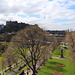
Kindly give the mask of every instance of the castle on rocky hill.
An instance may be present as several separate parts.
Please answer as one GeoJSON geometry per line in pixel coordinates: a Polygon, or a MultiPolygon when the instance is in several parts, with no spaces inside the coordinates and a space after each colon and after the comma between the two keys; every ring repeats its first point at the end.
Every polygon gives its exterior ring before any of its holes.
{"type": "Polygon", "coordinates": [[[24,27],[28,26],[30,24],[21,23],[23,22],[19,23],[16,21],[6,21],[6,26],[10,26],[9,25],[13,26],[24,27]]]}
{"type": "Polygon", "coordinates": [[[21,29],[25,28],[26,27],[30,25],[28,24],[20,22],[22,23],[18,23],[17,21],[7,21],[6,24],[5,29],[7,32],[11,32],[15,31],[15,32],[20,30],[21,29]]]}

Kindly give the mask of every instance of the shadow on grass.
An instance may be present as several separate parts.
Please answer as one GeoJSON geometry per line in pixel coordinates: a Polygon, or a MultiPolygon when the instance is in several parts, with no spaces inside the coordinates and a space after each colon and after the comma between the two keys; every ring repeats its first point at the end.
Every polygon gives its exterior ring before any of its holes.
{"type": "Polygon", "coordinates": [[[67,72],[67,70],[63,69],[63,67],[54,66],[56,67],[49,66],[46,66],[47,68],[55,71],[62,72],[67,72]]]}
{"type": "Polygon", "coordinates": [[[50,64],[57,64],[59,62],[49,61],[47,62],[50,64]]]}
{"type": "MultiPolygon", "coordinates": [[[[57,66],[55,65],[59,62],[55,62],[51,61],[49,62],[48,60],[48,64],[50,65],[46,65],[46,68],[49,69],[56,71],[63,72],[67,72],[67,70],[66,70],[62,67],[57,66]]],[[[64,65],[64,67],[65,67],[65,66],[64,65]]]]}
{"type": "Polygon", "coordinates": [[[41,70],[37,71],[41,73],[39,74],[38,72],[37,75],[51,75],[50,70],[49,72],[47,71],[48,72],[41,70]]]}

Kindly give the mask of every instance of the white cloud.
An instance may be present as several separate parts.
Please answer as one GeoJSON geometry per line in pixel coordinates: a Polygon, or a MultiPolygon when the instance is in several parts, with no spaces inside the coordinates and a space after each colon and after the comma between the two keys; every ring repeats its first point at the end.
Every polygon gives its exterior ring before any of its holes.
{"type": "Polygon", "coordinates": [[[53,24],[54,19],[64,19],[75,20],[75,9],[69,9],[70,6],[75,5],[75,1],[73,0],[50,0],[52,1],[46,0],[0,0],[0,23],[4,23],[4,25],[6,21],[9,20],[16,20],[20,22],[24,22],[32,24],[39,24],[39,26],[44,28],[45,27],[47,29],[61,29],[61,28],[65,29],[63,28],[67,29],[71,27],[72,28],[75,23],[75,21],[70,22],[54,23],[53,24]],[[17,15],[24,15],[26,16],[31,15],[35,15],[33,14],[40,15],[40,18],[35,17],[37,16],[33,17],[28,16],[30,17],[22,17],[17,15]]]}
{"type": "MultiPolygon", "coordinates": [[[[72,22],[68,22],[56,23],[48,23],[47,27],[46,25],[43,25],[43,29],[44,28],[48,30],[50,29],[51,30],[66,30],[71,29],[75,30],[75,20],[74,22],[70,21],[72,22]]],[[[42,26],[41,25],[41,27],[42,27],[42,26]]]]}

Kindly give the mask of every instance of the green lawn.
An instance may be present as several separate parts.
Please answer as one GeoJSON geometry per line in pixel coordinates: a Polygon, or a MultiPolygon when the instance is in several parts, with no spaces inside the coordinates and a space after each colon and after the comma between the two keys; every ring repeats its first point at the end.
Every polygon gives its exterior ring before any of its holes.
{"type": "MultiPolygon", "coordinates": [[[[53,54],[51,55],[56,57],[61,55],[61,49],[60,48],[64,45],[59,45],[57,49],[53,51],[55,52],[51,53],[53,54]]],[[[66,49],[64,49],[63,52],[63,56],[66,57],[71,58],[70,53],[71,53],[70,50],[66,49]]],[[[66,47],[68,48],[68,44],[66,47]]]]}
{"type": "MultiPolygon", "coordinates": [[[[64,59],[59,59],[51,58],[53,59],[49,59],[46,63],[46,66],[42,66],[40,70],[38,71],[37,75],[51,75],[51,73],[56,71],[64,73],[64,75],[75,75],[75,66],[73,64],[71,59],[67,59],[63,60],[64,59]],[[57,63],[61,63],[65,65],[64,67],[60,67],[56,66],[57,63]]],[[[60,56],[61,52],[61,50],[60,49],[56,49],[53,53],[52,56],[56,56],[54,57],[60,56]]],[[[70,50],[63,50],[64,57],[72,58],[70,56],[70,50]]],[[[58,46],[61,47],[62,47],[62,45],[58,46]]]]}
{"type": "Polygon", "coordinates": [[[0,54],[0,72],[2,68],[2,61],[3,57],[1,57],[5,54],[0,54]]]}
{"type": "Polygon", "coordinates": [[[0,57],[0,71],[2,66],[2,64],[1,66],[2,62],[2,57],[0,57]]]}
{"type": "Polygon", "coordinates": [[[75,68],[72,63],[70,59],[65,60],[59,59],[58,59],[52,58],[54,59],[50,59],[46,62],[46,66],[41,66],[43,67],[39,70],[37,75],[51,75],[51,73],[56,71],[64,73],[64,75],[75,75],[74,70],[75,72],[75,68]],[[64,67],[60,67],[56,66],[57,63],[61,63],[65,65],[64,67]]]}
{"type": "MultiPolygon", "coordinates": [[[[61,50],[60,49],[56,49],[53,53],[52,56],[57,56],[55,57],[60,56],[61,52],[61,50]]],[[[65,58],[66,57],[70,58],[70,50],[63,50],[63,54],[65,58]]]]}

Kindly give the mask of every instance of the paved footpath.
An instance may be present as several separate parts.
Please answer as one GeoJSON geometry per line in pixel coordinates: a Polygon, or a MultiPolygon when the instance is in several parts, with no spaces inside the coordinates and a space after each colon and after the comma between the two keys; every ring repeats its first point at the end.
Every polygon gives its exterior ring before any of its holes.
{"type": "Polygon", "coordinates": [[[6,75],[15,75],[19,70],[21,65],[22,68],[23,66],[24,68],[24,64],[27,65],[26,64],[26,63],[22,64],[15,69],[13,70],[9,73],[6,75]]]}
{"type": "MultiPolygon", "coordinates": [[[[9,69],[9,67],[6,68],[6,69],[0,72],[0,74],[4,73],[5,71],[9,69]]],[[[14,64],[11,66],[12,68],[17,64],[14,64]]],[[[23,61],[21,60],[17,63],[18,64],[23,61]]],[[[11,74],[10,73],[10,75],[11,75],[11,74]]]]}
{"type": "MultiPolygon", "coordinates": [[[[21,69],[27,65],[26,64],[25,62],[24,64],[22,64],[15,69],[13,70],[9,73],[6,75],[15,75],[19,70],[20,69],[21,69]],[[21,66],[22,68],[20,68],[21,66]]],[[[31,61],[30,59],[29,64],[31,61]]]]}
{"type": "Polygon", "coordinates": [[[53,57],[52,58],[60,59],[67,60],[65,59],[70,59],[72,58],[63,57],[65,58],[57,57],[53,57]]]}
{"type": "MultiPolygon", "coordinates": [[[[0,72],[0,74],[4,73],[5,71],[9,69],[9,67],[6,68],[6,69],[0,72]]],[[[17,64],[14,64],[10,67],[13,67],[17,64]]]]}
{"type": "Polygon", "coordinates": [[[21,67],[20,66],[18,67],[17,68],[13,70],[9,73],[6,75],[14,75],[19,71],[17,70],[21,67]]]}

